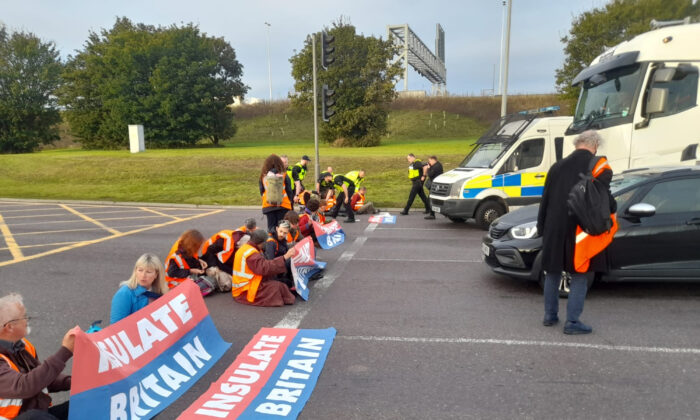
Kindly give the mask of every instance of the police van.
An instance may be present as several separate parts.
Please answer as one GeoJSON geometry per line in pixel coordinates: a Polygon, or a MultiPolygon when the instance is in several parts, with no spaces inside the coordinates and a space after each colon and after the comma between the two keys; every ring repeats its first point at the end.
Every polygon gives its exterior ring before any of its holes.
{"type": "Polygon", "coordinates": [[[473,217],[479,227],[487,229],[491,222],[508,211],[511,206],[519,206],[540,202],[546,175],[552,164],[562,158],[564,133],[572,122],[572,117],[555,117],[551,115],[560,107],[547,107],[503,117],[478,139],[475,146],[458,167],[437,177],[433,182],[430,191],[430,199],[432,210],[447,217],[454,222],[462,222],[473,217]]]}

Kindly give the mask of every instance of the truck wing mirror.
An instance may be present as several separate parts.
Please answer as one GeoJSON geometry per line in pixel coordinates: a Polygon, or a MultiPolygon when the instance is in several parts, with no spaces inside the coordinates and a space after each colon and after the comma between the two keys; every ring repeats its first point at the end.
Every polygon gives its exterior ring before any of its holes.
{"type": "Polygon", "coordinates": [[[668,88],[652,88],[649,95],[646,106],[646,115],[661,113],[665,111],[668,97],[668,88]]]}
{"type": "Polygon", "coordinates": [[[663,68],[657,69],[654,73],[654,80],[653,78],[654,83],[664,83],[672,81],[676,71],[676,68],[668,68],[663,68]]]}

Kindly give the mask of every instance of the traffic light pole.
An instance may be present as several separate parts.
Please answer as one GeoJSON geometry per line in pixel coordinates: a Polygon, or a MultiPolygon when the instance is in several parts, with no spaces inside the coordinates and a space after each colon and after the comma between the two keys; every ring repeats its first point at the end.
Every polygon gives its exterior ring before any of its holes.
{"type": "Polygon", "coordinates": [[[312,44],[313,82],[313,102],[314,124],[314,138],[315,152],[314,179],[318,180],[320,173],[319,151],[318,138],[318,123],[317,100],[317,80],[316,51],[316,47],[315,34],[312,34],[312,44]]]}

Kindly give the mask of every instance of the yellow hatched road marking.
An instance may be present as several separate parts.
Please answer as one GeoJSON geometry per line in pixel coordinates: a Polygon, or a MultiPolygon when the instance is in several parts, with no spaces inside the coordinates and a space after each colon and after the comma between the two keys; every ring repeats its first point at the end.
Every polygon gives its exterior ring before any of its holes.
{"type": "Polygon", "coordinates": [[[122,233],[118,231],[109,227],[94,219],[63,204],[60,204],[60,208],[61,207],[70,212],[84,219],[85,220],[103,228],[105,230],[113,234],[113,235],[117,235],[122,233]]]}
{"type": "Polygon", "coordinates": [[[65,214],[63,213],[54,213],[50,214],[39,214],[31,215],[13,216],[9,216],[5,217],[5,220],[11,219],[32,218],[50,217],[61,216],[65,216],[65,214]]]}
{"type": "MultiPolygon", "coordinates": [[[[20,249],[33,248],[49,246],[63,245],[70,244],[78,243],[80,241],[70,241],[66,242],[60,242],[47,244],[27,245],[19,246],[20,249]]],[[[10,248],[0,248],[0,252],[2,250],[7,250],[10,248]]]]}
{"type": "Polygon", "coordinates": [[[155,225],[149,226],[131,231],[119,233],[109,236],[92,240],[84,241],[45,252],[23,257],[8,261],[0,262],[0,267],[5,266],[54,254],[77,248],[102,242],[112,239],[118,238],[137,233],[178,223],[202,217],[204,217],[220,213],[225,211],[224,209],[220,209],[178,220],[174,220],[155,225]]]}
{"type": "Polygon", "coordinates": [[[24,257],[11,232],[9,228],[5,223],[1,214],[0,217],[0,233],[2,233],[8,248],[14,260],[18,260],[24,257]]]}
{"type": "MultiPolygon", "coordinates": [[[[20,236],[41,234],[46,235],[51,234],[71,232],[87,231],[104,230],[101,228],[81,228],[77,229],[54,230],[50,231],[38,231],[34,232],[18,233],[14,234],[15,237],[20,236]]],[[[132,228],[138,228],[151,226],[151,224],[141,224],[139,225],[122,226],[123,229],[132,228]]]]}
{"type": "Polygon", "coordinates": [[[181,220],[180,218],[175,216],[169,215],[165,213],[160,212],[156,210],[144,207],[139,207],[141,210],[151,212],[156,214],[159,215],[172,218],[175,220],[181,220]]]}

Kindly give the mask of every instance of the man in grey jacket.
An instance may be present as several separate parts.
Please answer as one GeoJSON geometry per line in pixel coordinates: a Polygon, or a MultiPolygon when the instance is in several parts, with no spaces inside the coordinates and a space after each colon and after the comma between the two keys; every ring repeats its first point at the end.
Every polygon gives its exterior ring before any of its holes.
{"type": "Polygon", "coordinates": [[[0,418],[23,420],[32,419],[68,419],[68,402],[51,407],[51,398],[47,392],[69,391],[71,384],[71,376],[61,374],[66,364],[73,354],[76,327],[70,330],[64,335],[61,348],[53,355],[40,362],[35,348],[26,337],[30,333],[29,320],[21,296],[17,294],[10,294],[0,298],[0,418]]]}

